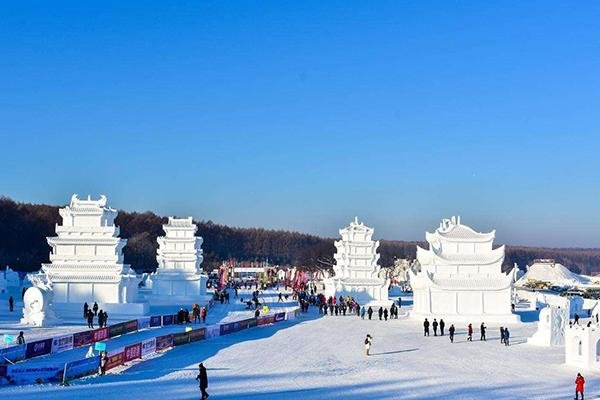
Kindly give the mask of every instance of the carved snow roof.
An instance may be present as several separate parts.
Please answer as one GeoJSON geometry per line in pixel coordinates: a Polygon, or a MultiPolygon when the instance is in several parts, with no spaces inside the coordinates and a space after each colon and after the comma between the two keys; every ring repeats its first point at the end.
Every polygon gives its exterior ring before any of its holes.
{"type": "Polygon", "coordinates": [[[464,225],[460,223],[460,217],[453,217],[450,219],[443,219],[439,226],[434,233],[426,232],[426,240],[430,243],[437,240],[454,241],[483,242],[487,242],[493,240],[495,237],[495,230],[488,233],[477,232],[468,226],[464,225]]]}

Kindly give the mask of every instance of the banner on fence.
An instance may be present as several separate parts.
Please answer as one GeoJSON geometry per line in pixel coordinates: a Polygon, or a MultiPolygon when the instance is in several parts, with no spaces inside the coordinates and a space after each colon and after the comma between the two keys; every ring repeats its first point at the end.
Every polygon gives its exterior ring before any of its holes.
{"type": "Polygon", "coordinates": [[[129,333],[137,331],[138,327],[138,320],[133,320],[125,322],[124,323],[124,327],[125,333],[129,333]]]}
{"type": "Polygon", "coordinates": [[[73,345],[75,348],[83,346],[90,344],[94,341],[94,331],[83,331],[85,332],[80,332],[73,334],[73,341],[74,341],[73,345]]]}
{"type": "Polygon", "coordinates": [[[150,317],[145,317],[137,319],[137,329],[139,330],[146,329],[150,328],[150,317]]]}
{"type": "Polygon", "coordinates": [[[144,357],[153,353],[156,351],[156,338],[149,338],[151,339],[144,340],[141,344],[141,357],[144,357]]]}
{"type": "Polygon", "coordinates": [[[109,338],[109,328],[107,327],[103,327],[105,328],[100,328],[93,331],[93,340],[94,342],[98,342],[109,338]]]}
{"type": "Polygon", "coordinates": [[[161,326],[162,320],[161,322],[162,318],[161,316],[151,316],[150,319],[150,327],[157,327],[161,326]]]}
{"type": "Polygon", "coordinates": [[[206,327],[206,330],[205,337],[208,338],[218,337],[220,334],[220,325],[210,325],[206,327]]]}
{"type": "Polygon", "coordinates": [[[248,328],[256,327],[257,325],[257,319],[255,318],[254,318],[247,320],[248,322],[248,328]]]}
{"type": "Polygon", "coordinates": [[[296,313],[294,312],[288,312],[286,315],[286,319],[288,320],[292,320],[296,318],[296,313]]]}
{"type": "Polygon", "coordinates": [[[46,339],[28,343],[26,345],[26,358],[31,358],[40,356],[45,355],[50,353],[52,349],[52,338],[46,339]]]}
{"type": "Polygon", "coordinates": [[[19,345],[0,349],[0,360],[7,359],[11,361],[11,362],[15,362],[23,360],[26,358],[26,344],[19,345]]]}
{"type": "Polygon", "coordinates": [[[265,325],[274,323],[275,321],[275,317],[271,315],[272,316],[265,316],[257,318],[257,325],[262,326],[260,325],[265,325]]]}
{"type": "Polygon", "coordinates": [[[125,355],[124,351],[121,348],[121,351],[117,353],[109,354],[106,364],[105,369],[108,370],[121,365],[124,363],[124,359],[125,355]]]}
{"type": "Polygon", "coordinates": [[[226,323],[220,325],[220,333],[221,337],[223,335],[229,334],[234,332],[234,323],[226,323]]]}
{"type": "Polygon", "coordinates": [[[163,315],[162,318],[162,325],[164,326],[171,325],[175,322],[174,321],[173,315],[163,315]]]}
{"type": "Polygon", "coordinates": [[[193,330],[187,332],[188,338],[189,336],[189,341],[192,342],[201,340],[205,338],[206,329],[205,328],[202,328],[193,330]]]}
{"type": "Polygon", "coordinates": [[[156,349],[157,351],[165,349],[173,346],[173,335],[168,334],[170,335],[167,335],[156,337],[156,349]]]}
{"type": "Polygon", "coordinates": [[[113,338],[111,337],[119,336],[125,333],[125,323],[117,323],[119,324],[115,324],[108,327],[109,331],[109,337],[113,338]]]}
{"type": "MultiPolygon", "coordinates": [[[[44,383],[53,383],[62,382],[64,367],[64,363],[48,365],[35,367],[35,366],[30,367],[25,365],[16,364],[7,366],[7,370],[6,373],[10,380],[10,384],[31,384],[35,383],[39,384],[44,383]]],[[[51,338],[47,340],[51,342],[51,338]]]]}
{"type": "Polygon", "coordinates": [[[52,343],[51,352],[53,353],[57,353],[73,349],[73,334],[56,337],[52,339],[52,343]]]}
{"type": "Polygon", "coordinates": [[[182,333],[176,333],[172,335],[173,337],[173,346],[176,346],[189,343],[189,338],[188,333],[184,332],[182,333]]]}
{"type": "Polygon", "coordinates": [[[137,344],[130,345],[125,347],[125,351],[124,362],[128,362],[130,361],[141,357],[141,348],[142,344],[140,343],[135,343],[137,344]]]}
{"type": "Polygon", "coordinates": [[[69,380],[75,379],[96,373],[98,371],[100,364],[100,356],[97,356],[89,358],[83,359],[67,363],[65,368],[64,379],[69,380]]]}
{"type": "Polygon", "coordinates": [[[286,313],[284,312],[280,313],[276,313],[275,316],[275,322],[280,322],[285,320],[285,317],[286,313]]]}

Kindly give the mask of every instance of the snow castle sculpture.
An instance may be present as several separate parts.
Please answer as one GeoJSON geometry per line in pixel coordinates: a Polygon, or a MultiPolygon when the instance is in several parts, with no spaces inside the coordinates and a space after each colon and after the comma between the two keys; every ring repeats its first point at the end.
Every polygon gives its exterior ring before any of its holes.
{"type": "Polygon", "coordinates": [[[59,210],[62,220],[62,225],[56,225],[57,236],[46,238],[51,247],[50,264],[42,264],[42,270],[51,285],[54,297],[54,304],[57,309],[79,309],[84,302],[98,302],[100,307],[111,314],[136,315],[147,313],[148,303],[137,303],[137,281],[134,271],[124,262],[122,250],[128,240],[119,238],[120,228],[114,225],[114,220],[118,213],[115,209],[107,207],[107,200],[104,195],[97,200],[82,200],[74,193],[69,205],[59,210]]]}
{"type": "Polygon", "coordinates": [[[550,347],[551,346],[563,346],[565,343],[565,330],[568,325],[569,317],[569,306],[565,307],[547,306],[540,311],[537,331],[531,337],[527,339],[527,343],[533,345],[550,347]]]}
{"type": "Polygon", "coordinates": [[[414,304],[411,316],[415,318],[436,317],[454,321],[464,320],[470,322],[496,322],[501,323],[516,322],[520,319],[511,310],[515,269],[508,274],[502,273],[501,268],[505,253],[504,245],[493,250],[493,241],[495,237],[495,231],[488,233],[479,233],[467,226],[460,223],[460,216],[442,220],[438,229],[433,233],[426,232],[426,239],[429,244],[429,250],[417,246],[417,259],[421,266],[421,271],[417,273],[409,271],[411,284],[414,294],[414,304]]]}
{"type": "Polygon", "coordinates": [[[380,256],[377,252],[380,242],[371,240],[375,229],[366,226],[356,218],[348,227],[339,230],[342,239],[334,243],[337,250],[334,256],[336,263],[333,268],[335,276],[324,279],[326,296],[352,296],[360,305],[388,306],[392,303],[388,298],[389,279],[380,278],[378,275],[381,267],[377,263],[380,256]]]}
{"type": "Polygon", "coordinates": [[[592,368],[596,369],[600,367],[600,362],[597,357],[600,353],[600,325],[594,321],[589,326],[576,324],[566,327],[565,332],[565,363],[570,365],[588,369],[592,368]]]}
{"type": "Polygon", "coordinates": [[[169,217],[168,223],[162,226],[166,236],[156,238],[159,245],[157,252],[158,269],[151,277],[152,295],[148,297],[152,304],[173,304],[177,302],[188,304],[200,302],[200,297],[206,295],[206,284],[208,277],[203,272],[201,266],[203,259],[201,246],[203,242],[202,237],[196,237],[197,227],[193,222],[192,217],[181,219],[169,217]]]}

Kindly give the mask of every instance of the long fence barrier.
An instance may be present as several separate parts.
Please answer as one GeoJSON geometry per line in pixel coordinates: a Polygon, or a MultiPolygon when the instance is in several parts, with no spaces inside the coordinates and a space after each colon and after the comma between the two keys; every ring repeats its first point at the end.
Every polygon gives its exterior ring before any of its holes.
{"type": "MultiPolygon", "coordinates": [[[[0,349],[0,359],[9,360],[9,364],[0,366],[0,385],[16,385],[50,383],[66,383],[70,380],[96,374],[100,371],[100,356],[91,357],[65,363],[50,363],[43,365],[29,366],[25,363],[18,364],[16,362],[98,343],[114,337],[144,329],[155,328],[177,324],[177,314],[146,317],[120,323],[107,327],[35,341],[21,345],[0,349]]],[[[292,311],[283,312],[236,321],[211,325],[195,329],[186,328],[185,332],[167,334],[150,338],[120,348],[107,351],[107,361],[105,365],[105,371],[174,347],[206,339],[229,334],[254,327],[272,324],[286,320],[293,320],[300,312],[296,306],[292,311]]]]}

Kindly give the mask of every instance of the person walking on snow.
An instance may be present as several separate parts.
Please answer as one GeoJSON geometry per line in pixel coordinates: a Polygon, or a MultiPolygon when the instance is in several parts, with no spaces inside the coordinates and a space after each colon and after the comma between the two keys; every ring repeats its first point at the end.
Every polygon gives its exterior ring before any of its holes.
{"type": "Polygon", "coordinates": [[[17,344],[20,345],[25,344],[25,340],[23,331],[20,331],[20,332],[17,338],[17,344]]]}
{"type": "Polygon", "coordinates": [[[445,324],[443,320],[444,319],[440,319],[439,323],[440,331],[441,336],[444,336],[444,332],[445,324]]]}
{"type": "Polygon", "coordinates": [[[505,346],[509,346],[509,343],[510,333],[508,328],[505,328],[504,331],[504,342],[505,346]]]}
{"type": "Polygon", "coordinates": [[[283,302],[283,299],[281,291],[278,295],[278,302],[283,302]]]}
{"type": "Polygon", "coordinates": [[[368,319],[371,320],[372,318],[373,311],[371,305],[368,309],[367,313],[368,315],[368,319]]]}
{"type": "Polygon", "coordinates": [[[388,312],[387,307],[386,310],[385,308],[383,312],[384,318],[384,320],[387,321],[388,317],[388,312]]]}
{"type": "Polygon", "coordinates": [[[14,300],[12,294],[9,298],[9,311],[12,312],[14,311],[14,300]]]}
{"type": "Polygon", "coordinates": [[[500,327],[500,340],[501,344],[504,344],[504,328],[502,327],[500,327]]]}
{"type": "Polygon", "coordinates": [[[98,302],[94,302],[93,309],[92,307],[93,311],[95,317],[96,316],[98,311],[99,307],[97,303],[98,302]]]}
{"type": "Polygon", "coordinates": [[[362,306],[360,310],[360,313],[361,319],[365,320],[364,319],[366,311],[364,306],[362,306]]]}
{"type": "Polygon", "coordinates": [[[434,320],[432,324],[433,329],[434,333],[434,336],[437,336],[437,332],[438,324],[437,320],[434,317],[434,320]]]}
{"type": "Polygon", "coordinates": [[[480,340],[486,341],[486,328],[483,322],[482,321],[480,328],[480,334],[481,332],[480,340]]]}
{"type": "Polygon", "coordinates": [[[430,324],[427,318],[425,318],[425,320],[423,324],[424,330],[424,336],[429,336],[429,326],[430,324]]]}
{"type": "Polygon", "coordinates": [[[455,331],[455,328],[453,324],[452,323],[449,329],[449,335],[451,343],[453,343],[455,331]]]}
{"type": "Polygon", "coordinates": [[[200,363],[199,366],[199,372],[196,378],[196,379],[199,383],[199,387],[202,395],[201,400],[206,400],[209,396],[209,395],[206,390],[208,386],[208,381],[206,369],[203,364],[204,363],[200,363]]]}
{"type": "Polygon", "coordinates": [[[578,400],[579,396],[577,395],[581,394],[581,400],[584,400],[584,388],[585,380],[583,376],[579,373],[578,372],[575,382],[576,386],[575,393],[575,400],[578,400]]]}
{"type": "Polygon", "coordinates": [[[87,302],[85,302],[83,308],[83,318],[86,319],[88,314],[89,308],[89,306],[87,302]]]}
{"type": "Polygon", "coordinates": [[[383,311],[381,307],[380,307],[378,311],[379,320],[381,321],[382,319],[383,311]]]}
{"type": "Polygon", "coordinates": [[[467,341],[472,341],[473,329],[472,324],[469,324],[468,327],[468,336],[467,341]]]}
{"type": "Polygon", "coordinates": [[[372,343],[372,338],[368,333],[365,339],[365,355],[368,356],[370,355],[370,350],[372,343]]]}

